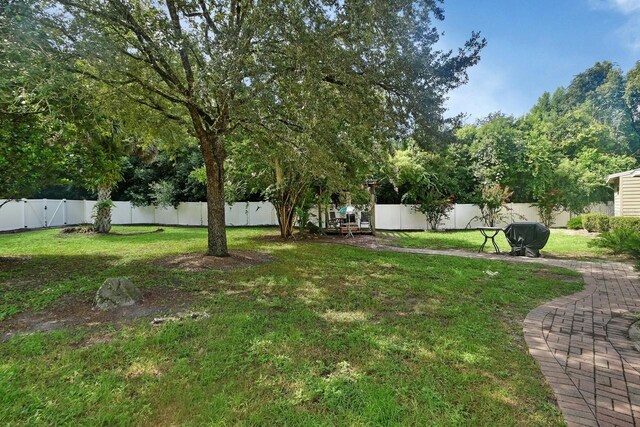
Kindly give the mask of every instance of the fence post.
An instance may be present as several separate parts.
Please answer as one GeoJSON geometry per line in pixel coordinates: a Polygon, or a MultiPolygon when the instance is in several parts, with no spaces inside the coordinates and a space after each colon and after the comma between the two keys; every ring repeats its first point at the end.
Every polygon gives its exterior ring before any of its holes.
{"type": "Polygon", "coordinates": [[[48,227],[47,218],[47,199],[43,199],[43,214],[44,228],[46,228],[48,227]]]}
{"type": "Polygon", "coordinates": [[[456,230],[457,230],[457,223],[456,214],[457,208],[457,204],[456,202],[453,206],[453,229],[456,230]]]}
{"type": "Polygon", "coordinates": [[[67,203],[66,205],[67,200],[63,198],[62,203],[63,201],[63,207],[62,205],[63,211],[62,209],[63,223],[65,225],[67,225],[67,203]]]}
{"type": "Polygon", "coordinates": [[[22,201],[23,202],[21,207],[23,223],[23,228],[27,228],[26,213],[26,209],[27,199],[21,199],[22,201]]]}

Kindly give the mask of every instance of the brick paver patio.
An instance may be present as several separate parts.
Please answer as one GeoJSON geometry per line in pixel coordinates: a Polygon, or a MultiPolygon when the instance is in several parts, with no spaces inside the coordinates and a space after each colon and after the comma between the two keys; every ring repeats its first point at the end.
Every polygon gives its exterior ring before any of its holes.
{"type": "Polygon", "coordinates": [[[402,252],[495,259],[512,262],[533,262],[572,269],[583,274],[586,287],[581,292],[551,301],[531,311],[524,321],[524,335],[531,354],[537,360],[544,375],[556,394],[558,404],[569,426],[640,426],[640,355],[628,338],[628,327],[640,317],[640,282],[632,267],[623,263],[600,262],[586,262],[540,258],[534,259],[488,254],[477,254],[454,250],[436,250],[377,246],[377,248],[402,252]]]}

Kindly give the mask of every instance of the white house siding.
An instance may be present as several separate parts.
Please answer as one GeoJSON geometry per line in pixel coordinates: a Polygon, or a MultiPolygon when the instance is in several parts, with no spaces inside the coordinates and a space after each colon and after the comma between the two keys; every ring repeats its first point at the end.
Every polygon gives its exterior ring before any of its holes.
{"type": "Polygon", "coordinates": [[[620,216],[621,214],[620,195],[618,187],[617,186],[614,190],[614,216],[620,216]]]}
{"type": "Polygon", "coordinates": [[[640,177],[626,176],[622,176],[620,180],[621,216],[632,216],[636,217],[640,216],[640,177]]]}

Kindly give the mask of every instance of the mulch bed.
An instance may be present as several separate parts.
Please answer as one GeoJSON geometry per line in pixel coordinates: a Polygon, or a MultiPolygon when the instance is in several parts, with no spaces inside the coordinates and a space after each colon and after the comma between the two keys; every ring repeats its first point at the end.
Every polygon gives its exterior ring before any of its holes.
{"type": "Polygon", "coordinates": [[[228,271],[247,268],[274,260],[272,256],[263,252],[253,251],[232,251],[228,257],[219,257],[209,256],[199,253],[184,254],[167,257],[154,261],[155,264],[161,267],[193,272],[198,272],[212,270],[217,270],[228,271]]]}

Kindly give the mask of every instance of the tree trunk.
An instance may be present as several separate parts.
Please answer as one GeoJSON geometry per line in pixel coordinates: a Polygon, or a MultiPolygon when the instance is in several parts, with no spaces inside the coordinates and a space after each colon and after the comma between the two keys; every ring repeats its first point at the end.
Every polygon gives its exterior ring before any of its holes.
{"type": "Polygon", "coordinates": [[[369,220],[370,224],[370,228],[373,236],[376,236],[376,201],[377,203],[376,196],[376,185],[374,184],[369,186],[370,198],[370,216],[369,220]]]}
{"type": "Polygon", "coordinates": [[[111,222],[111,202],[110,198],[111,194],[111,187],[100,187],[98,190],[98,200],[96,205],[96,209],[94,221],[94,231],[98,233],[105,234],[109,233],[112,225],[111,222]]]}
{"type": "Polygon", "coordinates": [[[224,161],[226,157],[223,142],[220,137],[206,135],[200,138],[200,144],[203,155],[207,179],[207,208],[208,230],[208,248],[207,255],[222,257],[229,256],[227,245],[225,217],[224,176],[224,161]]]}
{"type": "Polygon", "coordinates": [[[280,227],[281,237],[288,238],[292,236],[294,227],[295,219],[295,205],[285,202],[280,201],[275,203],[276,207],[276,213],[280,227]]]}

